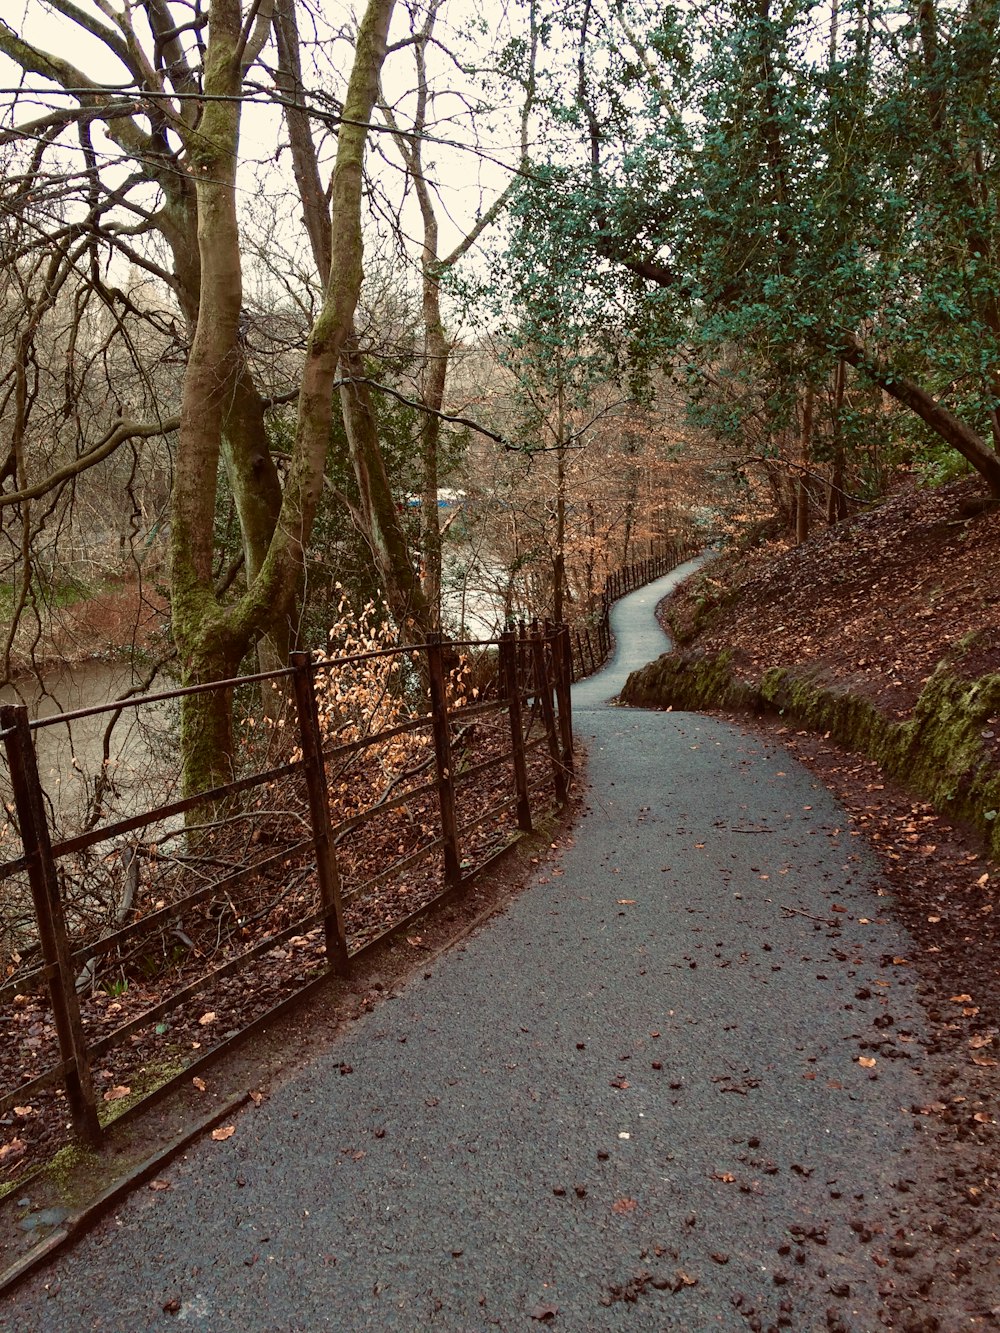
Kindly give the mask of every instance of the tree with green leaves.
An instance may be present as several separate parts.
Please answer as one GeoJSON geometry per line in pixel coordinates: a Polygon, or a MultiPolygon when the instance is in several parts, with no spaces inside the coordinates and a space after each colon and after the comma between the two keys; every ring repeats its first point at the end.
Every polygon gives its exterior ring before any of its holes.
{"type": "Polygon", "coordinates": [[[996,451],[997,283],[996,7],[969,0],[945,7],[920,0],[909,16],[859,3],[838,3],[825,11],[800,3],[742,0],[690,11],[584,0],[560,13],[561,39],[549,45],[555,67],[553,113],[564,131],[560,149],[562,224],[593,256],[646,285],[648,325],[658,330],[675,363],[709,372],[728,348],[738,345],[772,386],[766,405],[779,427],[790,430],[808,395],[849,368],[917,417],[923,430],[979,471],[992,495],[1000,496],[1000,458],[996,451]]]}

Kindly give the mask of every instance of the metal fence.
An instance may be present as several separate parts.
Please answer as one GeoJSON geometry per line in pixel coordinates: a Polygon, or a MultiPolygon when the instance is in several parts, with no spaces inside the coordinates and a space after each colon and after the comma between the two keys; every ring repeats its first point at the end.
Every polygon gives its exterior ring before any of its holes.
{"type": "Polygon", "coordinates": [[[701,544],[690,540],[678,540],[663,548],[654,556],[621,567],[610,574],[600,596],[596,614],[583,623],[571,626],[570,631],[572,654],[572,676],[573,682],[594,673],[604,664],[612,649],[612,638],[610,628],[610,609],[612,604],[624,595],[666,574],[701,549],[701,544]]]}
{"type": "Polygon", "coordinates": [[[0,720],[13,794],[4,846],[17,853],[0,865],[0,918],[6,918],[0,961],[0,1121],[8,1149],[6,1167],[69,1123],[80,1138],[97,1144],[107,1124],[154,1093],[196,1075],[212,1055],[332,970],[345,976],[358,952],[390,933],[410,930],[430,903],[461,891],[473,875],[548,810],[565,802],[573,770],[570,639],[566,628],[536,626],[473,645],[442,642],[325,660],[298,652],[286,670],[198,687],[227,693],[276,690],[286,706],[266,727],[253,704],[247,709],[243,768],[227,785],[142,810],[127,802],[124,782],[108,779],[108,749],[83,826],[68,829],[39,771],[35,739],[50,727],[71,730],[85,719],[172,707],[188,691],[177,690],[30,722],[24,705],[3,705],[0,720]],[[465,649],[476,649],[480,665],[459,662],[465,649]],[[345,677],[356,682],[353,696],[343,691],[345,677]]]}
{"type": "Polygon", "coordinates": [[[171,711],[189,690],[173,690],[31,721],[24,705],[0,706],[0,732],[8,762],[10,796],[0,862],[0,1186],[36,1148],[49,1149],[67,1129],[96,1144],[110,1122],[205,1068],[220,1050],[266,1022],[333,971],[346,976],[353,958],[380,939],[414,930],[430,904],[461,892],[475,874],[548,811],[565,802],[574,769],[570,683],[600,668],[611,649],[609,608],[617,598],[663,575],[696,550],[682,541],[610,574],[593,619],[572,629],[534,622],[492,640],[456,644],[437,638],[423,645],[325,659],[298,652],[285,670],[195,687],[244,698],[239,769],[228,784],[187,798],[176,791],[178,764],[171,711]],[[99,765],[90,777],[77,765],[77,731],[106,722],[99,765]],[[160,754],[155,771],[135,782],[135,733],[148,722],[160,754]],[[67,777],[53,775],[44,744],[56,738],[69,758],[76,799],[64,799],[67,777]],[[112,742],[112,726],[131,718],[127,744],[112,742]],[[281,706],[260,705],[269,690],[281,706]]]}

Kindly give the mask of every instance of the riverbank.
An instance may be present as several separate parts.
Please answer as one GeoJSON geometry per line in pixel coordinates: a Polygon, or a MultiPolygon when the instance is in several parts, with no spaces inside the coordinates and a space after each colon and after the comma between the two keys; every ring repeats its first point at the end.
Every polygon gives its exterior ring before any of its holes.
{"type": "Polygon", "coordinates": [[[161,655],[168,641],[170,613],[166,590],[153,580],[128,579],[107,581],[98,587],[61,592],[40,603],[39,616],[28,615],[19,626],[12,641],[8,673],[12,681],[90,663],[120,662],[137,654],[161,655]]]}

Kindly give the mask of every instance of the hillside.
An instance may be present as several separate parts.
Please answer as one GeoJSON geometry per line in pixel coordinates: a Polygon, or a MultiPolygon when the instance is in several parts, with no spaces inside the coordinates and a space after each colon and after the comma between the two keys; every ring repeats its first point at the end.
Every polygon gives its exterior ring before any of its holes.
{"type": "MultiPolygon", "coordinates": [[[[631,677],[622,698],[635,704],[736,712],[740,725],[761,729],[786,746],[836,793],[849,811],[852,832],[865,837],[878,856],[887,897],[915,940],[912,958],[882,960],[913,969],[931,1028],[926,1054],[927,1103],[910,1108],[927,1144],[926,1178],[920,1182],[928,1244],[913,1266],[933,1276],[938,1310],[943,1284],[953,1292],[952,1316],[973,1312],[996,1318],[1000,1196],[996,1168],[1000,1089],[1000,884],[997,797],[1000,785],[1000,512],[967,515],[978,489],[966,481],[931,492],[907,487],[886,503],[797,547],[774,543],[720,557],[659,610],[679,650],[631,677]]],[[[924,1322],[917,1306],[906,1329],[956,1327],[950,1323],[924,1322]]]]}

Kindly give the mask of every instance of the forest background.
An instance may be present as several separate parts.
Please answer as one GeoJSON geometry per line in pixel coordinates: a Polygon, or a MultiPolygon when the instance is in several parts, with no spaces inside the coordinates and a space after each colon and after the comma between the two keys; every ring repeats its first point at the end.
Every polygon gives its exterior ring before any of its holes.
{"type": "MultiPolygon", "coordinates": [[[[998,6],[992,3],[730,0],[723,4],[525,3],[483,12],[460,3],[371,1],[364,10],[292,0],[29,0],[0,23],[4,176],[0,197],[0,590],[6,611],[0,673],[7,683],[99,650],[126,660],[129,689],[146,690],[162,675],[188,685],[282,663],[292,647],[381,642],[535,615],[582,621],[594,612],[605,572],[684,533],[727,538],[764,523],[803,542],[813,523],[835,524],[914,473],[930,485],[971,469],[988,499],[1000,496],[1000,315],[997,252],[998,6]]],[[[179,758],[188,793],[230,778],[237,744],[230,696],[204,693],[182,701],[179,758]]]]}

